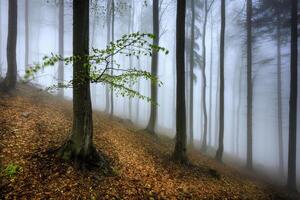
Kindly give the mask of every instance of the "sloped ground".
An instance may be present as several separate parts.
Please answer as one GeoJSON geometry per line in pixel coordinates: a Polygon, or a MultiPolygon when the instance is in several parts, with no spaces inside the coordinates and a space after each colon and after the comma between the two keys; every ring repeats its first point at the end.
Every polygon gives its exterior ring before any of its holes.
{"type": "Polygon", "coordinates": [[[45,93],[24,85],[20,85],[15,93],[10,95],[0,94],[0,142],[1,148],[0,157],[3,166],[14,164],[22,167],[18,174],[13,177],[2,176],[2,182],[0,186],[0,198],[9,199],[147,199],[298,199],[297,193],[292,195],[284,192],[284,190],[276,190],[265,184],[246,178],[235,171],[205,156],[190,151],[191,165],[185,166],[174,163],[169,159],[173,148],[173,141],[166,138],[154,137],[125,125],[118,119],[111,119],[103,114],[96,113],[94,117],[94,128],[95,132],[94,141],[96,146],[108,159],[116,175],[104,175],[97,170],[89,171],[80,171],[73,167],[71,163],[64,162],[54,157],[49,153],[49,149],[54,149],[60,146],[67,139],[71,125],[71,106],[70,102],[59,100],[45,93]]]}

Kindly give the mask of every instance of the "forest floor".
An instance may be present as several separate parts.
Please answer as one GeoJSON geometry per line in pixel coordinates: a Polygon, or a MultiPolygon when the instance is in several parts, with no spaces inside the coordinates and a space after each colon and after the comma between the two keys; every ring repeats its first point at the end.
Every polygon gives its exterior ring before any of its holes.
{"type": "Polygon", "coordinates": [[[174,163],[170,158],[174,143],[172,139],[158,136],[152,136],[117,118],[112,119],[100,112],[94,112],[94,141],[96,148],[106,156],[115,175],[106,174],[97,170],[83,171],[73,167],[72,163],[65,162],[51,155],[48,149],[54,149],[62,145],[69,135],[72,117],[71,102],[59,99],[44,92],[25,85],[19,85],[16,91],[11,94],[0,94],[0,158],[2,162],[2,168],[0,188],[0,199],[145,199],[300,199],[298,194],[290,194],[283,188],[276,187],[260,182],[253,177],[245,176],[233,169],[217,162],[213,159],[189,149],[189,157],[192,164],[184,165],[174,163]]]}

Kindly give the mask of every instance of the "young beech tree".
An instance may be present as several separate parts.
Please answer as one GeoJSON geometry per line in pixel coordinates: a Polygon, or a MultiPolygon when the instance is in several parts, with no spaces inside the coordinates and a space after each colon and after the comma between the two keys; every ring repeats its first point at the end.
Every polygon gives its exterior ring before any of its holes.
{"type": "Polygon", "coordinates": [[[252,148],[253,144],[252,139],[253,141],[253,128],[252,123],[253,97],[253,93],[252,72],[252,0],[247,0],[247,161],[246,165],[249,170],[252,170],[253,166],[253,152],[252,148]]]}
{"type": "Polygon", "coordinates": [[[146,34],[134,33],[125,35],[120,39],[110,43],[105,50],[93,49],[89,55],[89,1],[83,0],[73,1],[73,56],[64,58],[63,56],[53,54],[49,57],[45,56],[41,64],[36,65],[26,71],[26,78],[34,77],[35,73],[41,69],[48,66],[52,66],[56,63],[63,61],[67,65],[73,63],[73,80],[60,85],[52,86],[50,89],[62,87],[73,87],[73,123],[72,132],[68,141],[58,150],[57,154],[64,159],[69,160],[74,160],[81,167],[91,164],[94,165],[102,165],[103,163],[93,144],[93,127],[92,110],[90,90],[90,83],[98,83],[107,84],[119,94],[123,96],[126,95],[130,97],[137,97],[151,101],[151,98],[146,97],[135,91],[129,87],[129,83],[135,83],[142,77],[155,83],[160,84],[156,77],[145,71],[124,68],[112,58],[116,55],[132,56],[138,58],[143,55],[146,56],[151,56],[152,50],[161,51],[168,53],[166,49],[153,45],[147,40],[155,37],[151,34],[146,34]],[[112,75],[112,71],[116,72],[112,75]],[[114,65],[111,65],[113,61],[114,65]]]}
{"type": "Polygon", "coordinates": [[[7,72],[6,77],[2,83],[1,82],[1,86],[4,90],[8,91],[14,89],[15,89],[17,80],[17,69],[16,54],[17,34],[17,0],[11,0],[9,1],[8,20],[8,27],[7,48],[7,72]]]}
{"type": "Polygon", "coordinates": [[[225,34],[225,22],[226,18],[225,11],[226,11],[225,4],[225,0],[221,0],[221,25],[220,44],[220,91],[219,104],[220,108],[219,122],[219,144],[218,149],[216,153],[216,159],[219,161],[223,160],[222,159],[224,147],[224,54],[225,34]]]}
{"type": "MultiPolygon", "coordinates": [[[[158,46],[159,44],[159,0],[153,0],[153,33],[156,37],[153,40],[153,45],[158,46]]],[[[153,104],[151,104],[150,117],[146,130],[152,134],[156,133],[155,132],[155,127],[157,115],[157,106],[153,104]]],[[[151,73],[155,76],[157,76],[158,68],[158,55],[157,51],[153,50],[152,54],[151,65],[151,73]]],[[[157,101],[157,88],[155,84],[151,83],[151,98],[155,101],[157,101]]]]}
{"type": "Polygon", "coordinates": [[[177,79],[176,100],[177,98],[176,105],[176,140],[174,152],[174,160],[184,163],[187,161],[186,150],[186,114],[185,91],[185,57],[184,53],[185,41],[185,22],[186,4],[186,0],[177,0],[177,8],[176,31],[176,59],[177,79]]]}

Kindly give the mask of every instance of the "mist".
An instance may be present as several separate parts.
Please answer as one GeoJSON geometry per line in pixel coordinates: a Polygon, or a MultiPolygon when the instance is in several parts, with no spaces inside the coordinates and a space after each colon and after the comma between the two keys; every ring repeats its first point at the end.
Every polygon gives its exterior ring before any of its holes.
{"type": "MultiPolygon", "coordinates": [[[[251,37],[252,51],[252,73],[252,169],[247,168],[247,107],[248,103],[247,86],[247,1],[235,0],[226,0],[226,21],[224,55],[224,150],[222,163],[241,171],[246,171],[266,182],[280,186],[286,186],[288,175],[289,140],[289,112],[294,112],[297,116],[296,147],[300,144],[299,130],[300,120],[300,108],[289,111],[291,73],[291,52],[290,5],[281,1],[256,0],[252,2],[252,33],[251,37]],[[277,18],[272,16],[275,11],[279,13],[277,18]]],[[[187,147],[214,159],[219,146],[220,84],[220,63],[221,1],[207,0],[194,0],[194,7],[190,0],[186,3],[185,26],[185,98],[187,147]],[[203,100],[206,106],[204,113],[203,100]]],[[[60,82],[67,83],[73,79],[73,64],[63,66],[63,81],[59,76],[59,61],[53,66],[41,69],[29,80],[25,80],[26,69],[43,62],[43,57],[53,54],[60,54],[60,42],[63,42],[63,57],[73,56],[73,8],[72,1],[63,1],[63,41],[60,40],[60,2],[55,0],[18,0],[16,62],[17,60],[17,80],[26,82],[69,101],[73,99],[72,88],[62,88],[50,91],[46,89],[60,82]],[[26,12],[26,3],[28,3],[28,11],[26,12]],[[26,39],[29,45],[26,50],[26,39]],[[26,16],[28,21],[26,26],[26,16]]],[[[176,138],[176,87],[177,83],[176,70],[176,0],[159,0],[159,36],[159,46],[167,49],[169,53],[158,52],[157,77],[162,84],[157,90],[156,118],[153,133],[157,135],[162,135],[172,139],[176,138]]],[[[153,1],[123,0],[115,0],[113,13],[114,33],[108,18],[109,1],[99,0],[91,0],[89,6],[89,49],[106,49],[110,42],[120,39],[123,35],[137,32],[153,34],[153,1]]],[[[147,130],[151,113],[151,102],[135,97],[122,96],[119,92],[108,89],[106,84],[92,82],[90,86],[92,109],[105,115],[112,115],[121,121],[130,123],[139,130],[147,130]]],[[[0,22],[1,26],[0,45],[0,76],[4,78],[7,71],[6,50],[8,34],[8,8],[9,0],[0,0],[0,22]]],[[[136,69],[151,72],[152,56],[137,58],[129,56],[117,55],[113,57],[122,69],[136,69]]],[[[151,97],[151,81],[141,79],[129,87],[145,96],[151,97]]],[[[296,148],[296,155],[296,188],[300,191],[300,149],[296,148]]],[[[298,31],[300,27],[299,20],[299,2],[298,5],[298,31]]],[[[297,66],[299,75],[299,60],[297,66]]],[[[298,93],[300,86],[298,79],[298,93]]]]}

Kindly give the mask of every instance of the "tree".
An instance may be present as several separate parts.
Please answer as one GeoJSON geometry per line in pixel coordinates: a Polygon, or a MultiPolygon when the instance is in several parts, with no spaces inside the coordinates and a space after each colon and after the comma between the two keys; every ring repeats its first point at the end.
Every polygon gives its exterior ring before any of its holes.
{"type": "Polygon", "coordinates": [[[297,21],[298,15],[297,17],[298,0],[291,0],[291,44],[290,48],[291,54],[290,73],[291,77],[290,82],[290,92],[289,115],[289,140],[288,163],[288,178],[287,183],[288,187],[292,190],[296,190],[296,158],[297,136],[297,94],[298,90],[297,86],[298,76],[298,60],[297,62],[298,56],[298,40],[297,21]]]}
{"type": "Polygon", "coordinates": [[[290,1],[272,0],[260,0],[257,4],[253,9],[253,25],[256,29],[256,33],[257,37],[261,37],[265,36],[275,40],[276,42],[277,81],[277,111],[278,145],[279,165],[279,169],[280,175],[284,173],[283,145],[283,128],[282,105],[282,71],[281,73],[282,63],[281,59],[282,55],[282,47],[283,43],[288,41],[287,35],[290,30],[288,23],[290,17],[289,13],[290,7],[290,1]]]}
{"type": "Polygon", "coordinates": [[[253,95],[253,91],[252,74],[252,0],[247,0],[247,163],[246,165],[249,170],[252,170],[253,166],[253,157],[252,142],[253,138],[252,123],[253,95]]]}
{"type": "Polygon", "coordinates": [[[190,137],[189,136],[190,141],[189,144],[193,146],[194,134],[193,135],[194,126],[193,121],[194,123],[194,113],[193,109],[194,99],[194,62],[194,56],[195,38],[195,4],[194,0],[191,0],[191,30],[190,49],[190,59],[189,57],[190,65],[190,88],[190,103],[189,101],[190,107],[189,129],[190,137]]]}
{"type": "Polygon", "coordinates": [[[212,5],[214,2],[214,0],[211,1],[209,5],[207,0],[204,0],[204,20],[203,25],[202,44],[202,64],[201,68],[202,80],[203,81],[202,86],[202,106],[204,118],[203,137],[202,150],[205,151],[206,151],[207,147],[207,117],[206,98],[206,90],[207,80],[205,72],[206,68],[206,43],[205,45],[206,39],[206,33],[207,21],[208,15],[212,5]]]}
{"type": "Polygon", "coordinates": [[[186,68],[188,73],[186,73],[186,84],[190,88],[186,87],[186,92],[190,95],[187,99],[189,103],[189,107],[187,104],[189,119],[188,117],[189,127],[188,125],[189,133],[189,144],[193,146],[194,134],[194,124],[193,126],[194,120],[194,82],[197,80],[194,71],[195,68],[201,66],[201,57],[198,51],[200,50],[198,43],[196,42],[201,36],[199,27],[195,24],[200,23],[201,16],[201,10],[203,6],[201,1],[196,1],[188,1],[186,7],[187,7],[186,20],[186,28],[190,30],[190,34],[187,33],[185,36],[186,45],[186,53],[185,51],[186,57],[186,68]]]}
{"type": "MultiPolygon", "coordinates": [[[[73,120],[72,133],[69,139],[63,147],[59,150],[58,154],[63,158],[69,160],[74,160],[80,164],[91,163],[99,158],[92,141],[93,137],[93,128],[92,111],[90,89],[90,82],[84,78],[90,74],[89,69],[85,65],[84,60],[75,60],[73,64],[73,120]]],[[[89,1],[83,0],[73,1],[73,55],[83,57],[89,54],[89,1]]]]}
{"type": "Polygon", "coordinates": [[[28,69],[29,61],[29,0],[25,0],[25,69],[28,69]]]}
{"type": "Polygon", "coordinates": [[[18,13],[17,0],[11,0],[9,1],[8,20],[8,27],[7,48],[7,72],[6,77],[2,83],[1,83],[4,90],[8,91],[11,90],[15,89],[17,81],[17,69],[16,54],[17,34],[17,19],[18,13]]]}
{"type": "MultiPolygon", "coordinates": [[[[58,43],[59,49],[59,56],[60,54],[63,58],[64,56],[64,2],[63,0],[59,0],[58,4],[59,8],[59,31],[58,35],[59,39],[58,43]]],[[[61,60],[58,65],[58,84],[63,84],[64,80],[64,64],[61,60]]],[[[58,95],[61,97],[65,96],[64,95],[64,91],[65,90],[61,89],[58,91],[58,95]]]]}
{"type": "MultiPolygon", "coordinates": [[[[109,45],[111,38],[111,0],[109,0],[107,1],[106,12],[106,20],[107,36],[106,41],[107,45],[109,45]]],[[[108,113],[110,109],[109,92],[109,88],[107,84],[106,87],[106,105],[105,109],[106,113],[108,113]]]]}
{"type": "Polygon", "coordinates": [[[221,25],[220,44],[220,91],[220,95],[219,100],[220,100],[219,104],[220,109],[219,122],[219,144],[218,149],[216,153],[216,158],[218,161],[222,161],[222,157],[224,149],[224,54],[225,34],[225,22],[226,18],[225,11],[226,11],[225,4],[225,0],[221,0],[221,25]]]}
{"type": "MultiPolygon", "coordinates": [[[[153,0],[153,33],[155,36],[155,38],[153,40],[153,44],[154,46],[158,46],[159,44],[159,36],[160,38],[159,31],[159,0],[153,0]]],[[[152,134],[156,133],[155,132],[155,127],[157,115],[157,106],[153,104],[151,104],[150,115],[150,117],[146,130],[152,134]]],[[[158,70],[158,54],[154,49],[152,53],[151,66],[151,73],[155,76],[157,76],[158,70]]],[[[156,103],[157,99],[157,88],[155,84],[151,83],[151,97],[156,103]]]]}
{"type": "Polygon", "coordinates": [[[176,66],[177,72],[176,97],[177,101],[176,102],[176,140],[175,144],[174,155],[173,155],[175,160],[183,163],[187,161],[186,150],[186,122],[185,87],[185,57],[184,53],[185,41],[185,22],[186,4],[186,0],[177,0],[177,8],[176,31],[176,61],[177,59],[176,66]]]}
{"type": "MultiPolygon", "coordinates": [[[[113,0],[111,0],[111,19],[112,17],[111,22],[111,39],[112,41],[110,42],[114,42],[115,28],[115,1],[113,0]]],[[[110,97],[110,104],[111,108],[110,111],[110,115],[113,116],[114,114],[114,93],[113,88],[111,88],[110,97]]],[[[114,64],[113,60],[114,58],[112,55],[111,60],[112,58],[111,67],[113,69],[114,68],[114,64]]],[[[113,71],[112,69],[111,71],[111,75],[113,76],[113,71]]]]}

